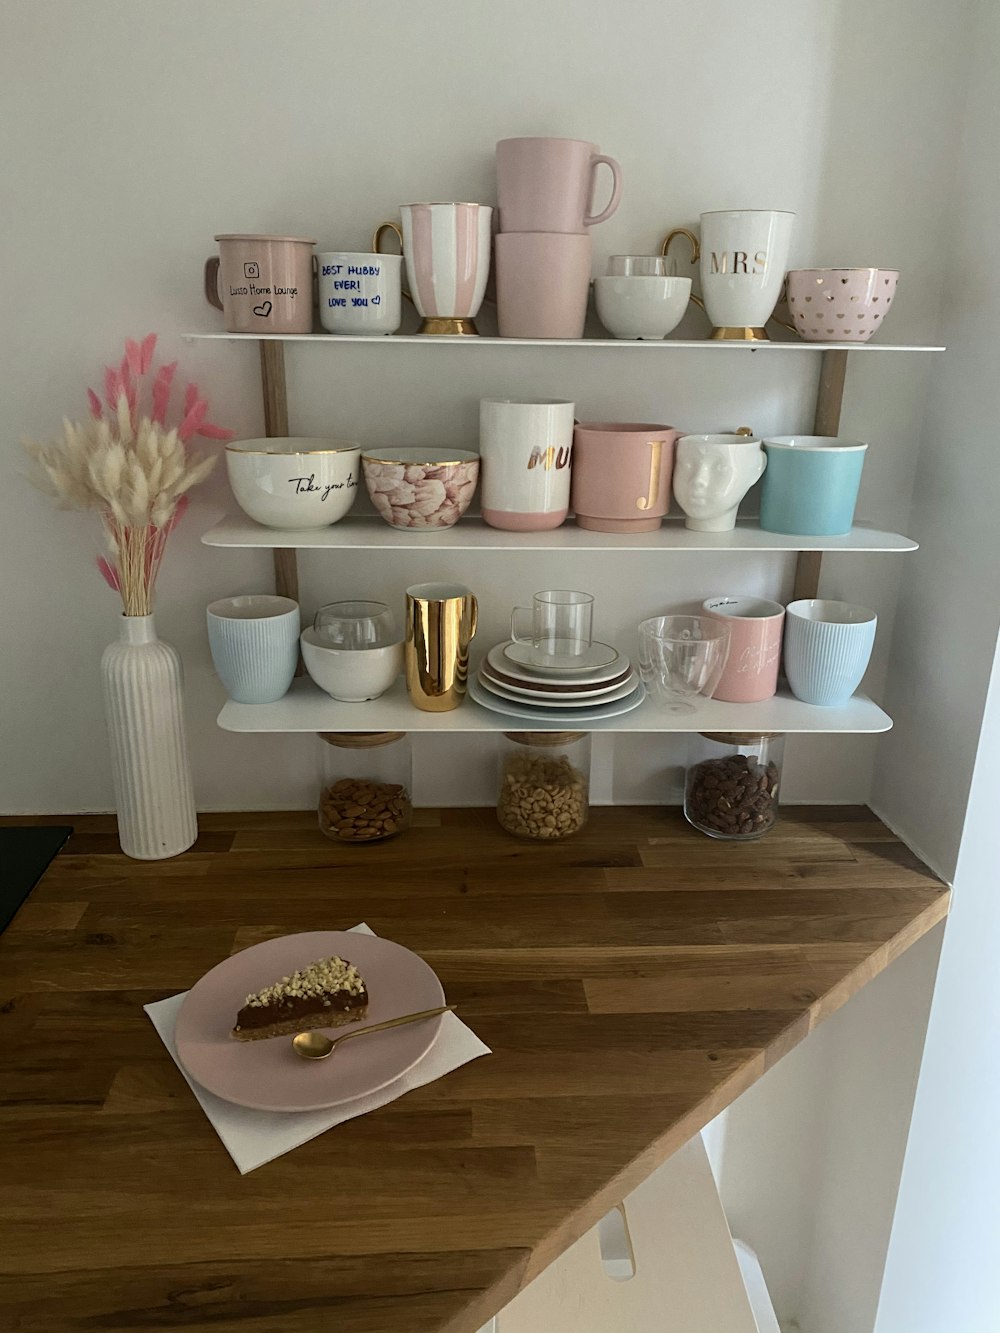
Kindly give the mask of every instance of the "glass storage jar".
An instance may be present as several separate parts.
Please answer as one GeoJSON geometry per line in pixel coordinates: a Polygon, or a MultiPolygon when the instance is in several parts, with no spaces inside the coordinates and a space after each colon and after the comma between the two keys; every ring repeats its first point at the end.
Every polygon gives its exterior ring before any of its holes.
{"type": "Polygon", "coordinates": [[[501,827],[516,837],[535,840],[556,840],[572,835],[585,826],[589,812],[589,790],[591,759],[591,738],[588,732],[503,732],[500,743],[497,815],[501,827]]]}
{"type": "Polygon", "coordinates": [[[711,837],[730,840],[749,840],[761,837],[773,827],[778,815],[778,801],[785,736],[780,733],[696,733],[691,736],[685,787],[684,815],[693,826],[711,837]]]}
{"type": "Polygon", "coordinates": [[[378,732],[374,733],[321,733],[320,778],[321,782],[318,807],[320,829],[328,838],[349,842],[371,842],[395,836],[408,826],[411,820],[412,753],[410,740],[406,732],[378,732]]]}

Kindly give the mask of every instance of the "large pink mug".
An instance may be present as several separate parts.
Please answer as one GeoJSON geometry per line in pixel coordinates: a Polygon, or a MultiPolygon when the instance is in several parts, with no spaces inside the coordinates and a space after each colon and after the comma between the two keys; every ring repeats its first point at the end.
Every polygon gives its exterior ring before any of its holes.
{"type": "Polygon", "coordinates": [[[313,326],[313,239],[296,237],[250,234],[221,234],[214,238],[219,244],[219,256],[207,259],[204,270],[205,296],[209,303],[223,311],[227,331],[265,336],[276,334],[311,333],[313,326]]]}
{"type": "Polygon", "coordinates": [[[669,506],[675,442],[681,433],[671,426],[639,423],[603,423],[581,422],[575,428],[570,504],[575,513],[577,526],[588,530],[616,533],[644,532],[658,529],[669,506]]]}
{"type": "Polygon", "coordinates": [[[619,205],[622,188],[622,171],[617,160],[600,153],[597,145],[581,140],[548,137],[503,139],[496,144],[499,227],[501,232],[585,233],[587,229],[611,217],[619,205]],[[597,168],[604,163],[611,171],[613,180],[611,197],[605,208],[596,214],[590,212],[597,168]]]}
{"type": "Polygon", "coordinates": [[[719,700],[737,703],[757,703],[772,698],[776,692],[783,632],[785,609],[780,603],[754,597],[713,597],[703,602],[703,610],[707,615],[724,623],[730,629],[730,649],[725,668],[712,697],[719,700]]]}
{"type": "Polygon", "coordinates": [[[588,234],[500,233],[495,238],[497,309],[499,334],[503,338],[529,338],[574,340],[582,338],[586,317],[592,261],[592,237],[588,234]]]}

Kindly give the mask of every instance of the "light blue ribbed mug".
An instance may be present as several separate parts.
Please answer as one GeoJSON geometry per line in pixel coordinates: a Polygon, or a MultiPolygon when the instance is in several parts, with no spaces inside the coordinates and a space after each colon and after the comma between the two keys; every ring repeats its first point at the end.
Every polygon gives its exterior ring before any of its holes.
{"type": "Polygon", "coordinates": [[[792,694],[806,703],[824,706],[841,706],[849,701],[863,678],[871,656],[877,625],[876,613],[864,607],[839,601],[820,599],[805,599],[790,603],[785,610],[784,668],[792,694]]]}
{"type": "Polygon", "coordinates": [[[784,534],[816,536],[834,536],[849,533],[852,526],[867,444],[854,439],[799,435],[764,438],[763,443],[767,464],[761,491],[760,525],[763,530],[784,534]]]}
{"type": "Polygon", "coordinates": [[[258,704],[275,702],[287,694],[297,666],[300,616],[298,603],[290,598],[268,594],[252,594],[220,599],[207,607],[208,634],[212,657],[217,673],[232,700],[241,703],[258,704]]]}

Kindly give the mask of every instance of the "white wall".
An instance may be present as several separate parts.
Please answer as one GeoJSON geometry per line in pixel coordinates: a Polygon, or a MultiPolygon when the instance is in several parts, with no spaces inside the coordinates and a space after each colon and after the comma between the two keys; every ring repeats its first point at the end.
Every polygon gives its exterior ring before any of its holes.
{"type": "MultiPolygon", "coordinates": [[[[7,202],[0,225],[8,267],[0,355],[8,375],[0,390],[0,547],[4,559],[0,811],[107,809],[113,800],[96,671],[101,648],[116,631],[114,601],[89,565],[97,546],[90,519],[57,513],[20,480],[19,435],[52,432],[63,412],[81,413],[83,389],[128,335],[158,329],[164,350],[211,393],[215,418],[250,436],[262,430],[254,348],[180,342],[183,331],[221,327],[201,296],[201,264],[218,230],[277,230],[316,235],[321,247],[365,247],[374,224],[412,197],[493,199],[492,144],[502,135],[549,132],[591,137],[623,161],[626,194],[618,215],[594,234],[599,266],[609,252],[651,250],[668,227],[716,206],[779,206],[799,212],[792,263],[869,262],[901,266],[905,274],[887,335],[932,338],[939,276],[938,220],[946,210],[940,183],[946,145],[950,21],[928,0],[866,6],[761,0],[750,13],[728,0],[696,4],[638,0],[614,8],[595,1],[382,0],[378,8],[320,0],[170,0],[140,7],[125,0],[28,0],[7,6],[0,64],[0,120],[7,202]]],[[[296,350],[289,363],[293,430],[350,434],[365,442],[472,442],[481,394],[534,392],[575,398],[583,414],[669,420],[687,429],[795,430],[807,425],[818,359],[806,356],[686,355],[339,346],[296,350]]],[[[202,609],[213,597],[271,586],[268,554],[204,549],[198,537],[231,503],[221,474],[204,489],[175,538],[161,581],[157,623],[186,661],[188,718],[198,801],[202,808],[304,806],[314,798],[310,738],[225,736],[214,724],[223,697],[208,660],[202,609]]],[[[690,557],[552,560],[485,555],[460,567],[485,604],[483,637],[499,636],[508,605],[553,579],[596,591],[602,633],[626,644],[639,617],[723,590],[788,595],[791,562],[690,557]]],[[[860,512],[898,530],[905,522],[928,358],[870,357],[853,366],[845,427],[871,440],[860,512]]],[[[789,743],[785,793],[798,800],[865,800],[869,789],[873,741],[847,738],[789,743]]],[[[303,609],[349,593],[399,598],[408,579],[456,572],[443,558],[415,557],[403,572],[386,556],[303,558],[303,609]]],[[[600,740],[600,799],[677,799],[670,781],[684,750],[669,739],[600,740]]],[[[493,785],[490,741],[419,739],[417,799],[490,801],[493,785]]],[[[829,592],[872,602],[883,618],[871,689],[879,695],[901,557],[828,560],[829,592]]]]}
{"type": "Polygon", "coordinates": [[[953,352],[936,369],[919,467],[915,527],[924,547],[903,583],[890,700],[904,724],[881,753],[874,793],[879,809],[954,880],[954,899],[942,954],[877,1323],[877,1333],[936,1333],[943,1329],[990,1333],[1000,1327],[996,1271],[1000,1242],[997,1200],[1000,1196],[1000,1075],[994,1053],[1000,1022],[997,971],[1000,913],[998,886],[996,755],[1000,749],[1000,655],[995,654],[1000,616],[1000,528],[997,523],[997,424],[1000,414],[997,362],[1000,282],[994,259],[1000,245],[1000,182],[995,164],[1000,121],[995,72],[1000,57],[1000,7],[982,0],[970,35],[974,54],[968,80],[968,108],[954,186],[953,234],[948,254],[945,332],[953,352]]]}

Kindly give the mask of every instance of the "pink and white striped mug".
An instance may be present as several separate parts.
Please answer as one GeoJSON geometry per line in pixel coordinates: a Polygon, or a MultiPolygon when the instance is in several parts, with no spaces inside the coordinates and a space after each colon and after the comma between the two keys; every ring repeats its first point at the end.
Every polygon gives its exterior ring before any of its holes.
{"type": "Polygon", "coordinates": [[[381,237],[387,229],[396,232],[403,253],[410,290],[403,293],[414,305],[424,320],[419,332],[431,334],[474,334],[478,332],[473,321],[483,302],[490,266],[492,207],[475,203],[418,203],[400,206],[402,228],[394,222],[383,222],[374,233],[372,249],[379,253],[381,237]]]}

